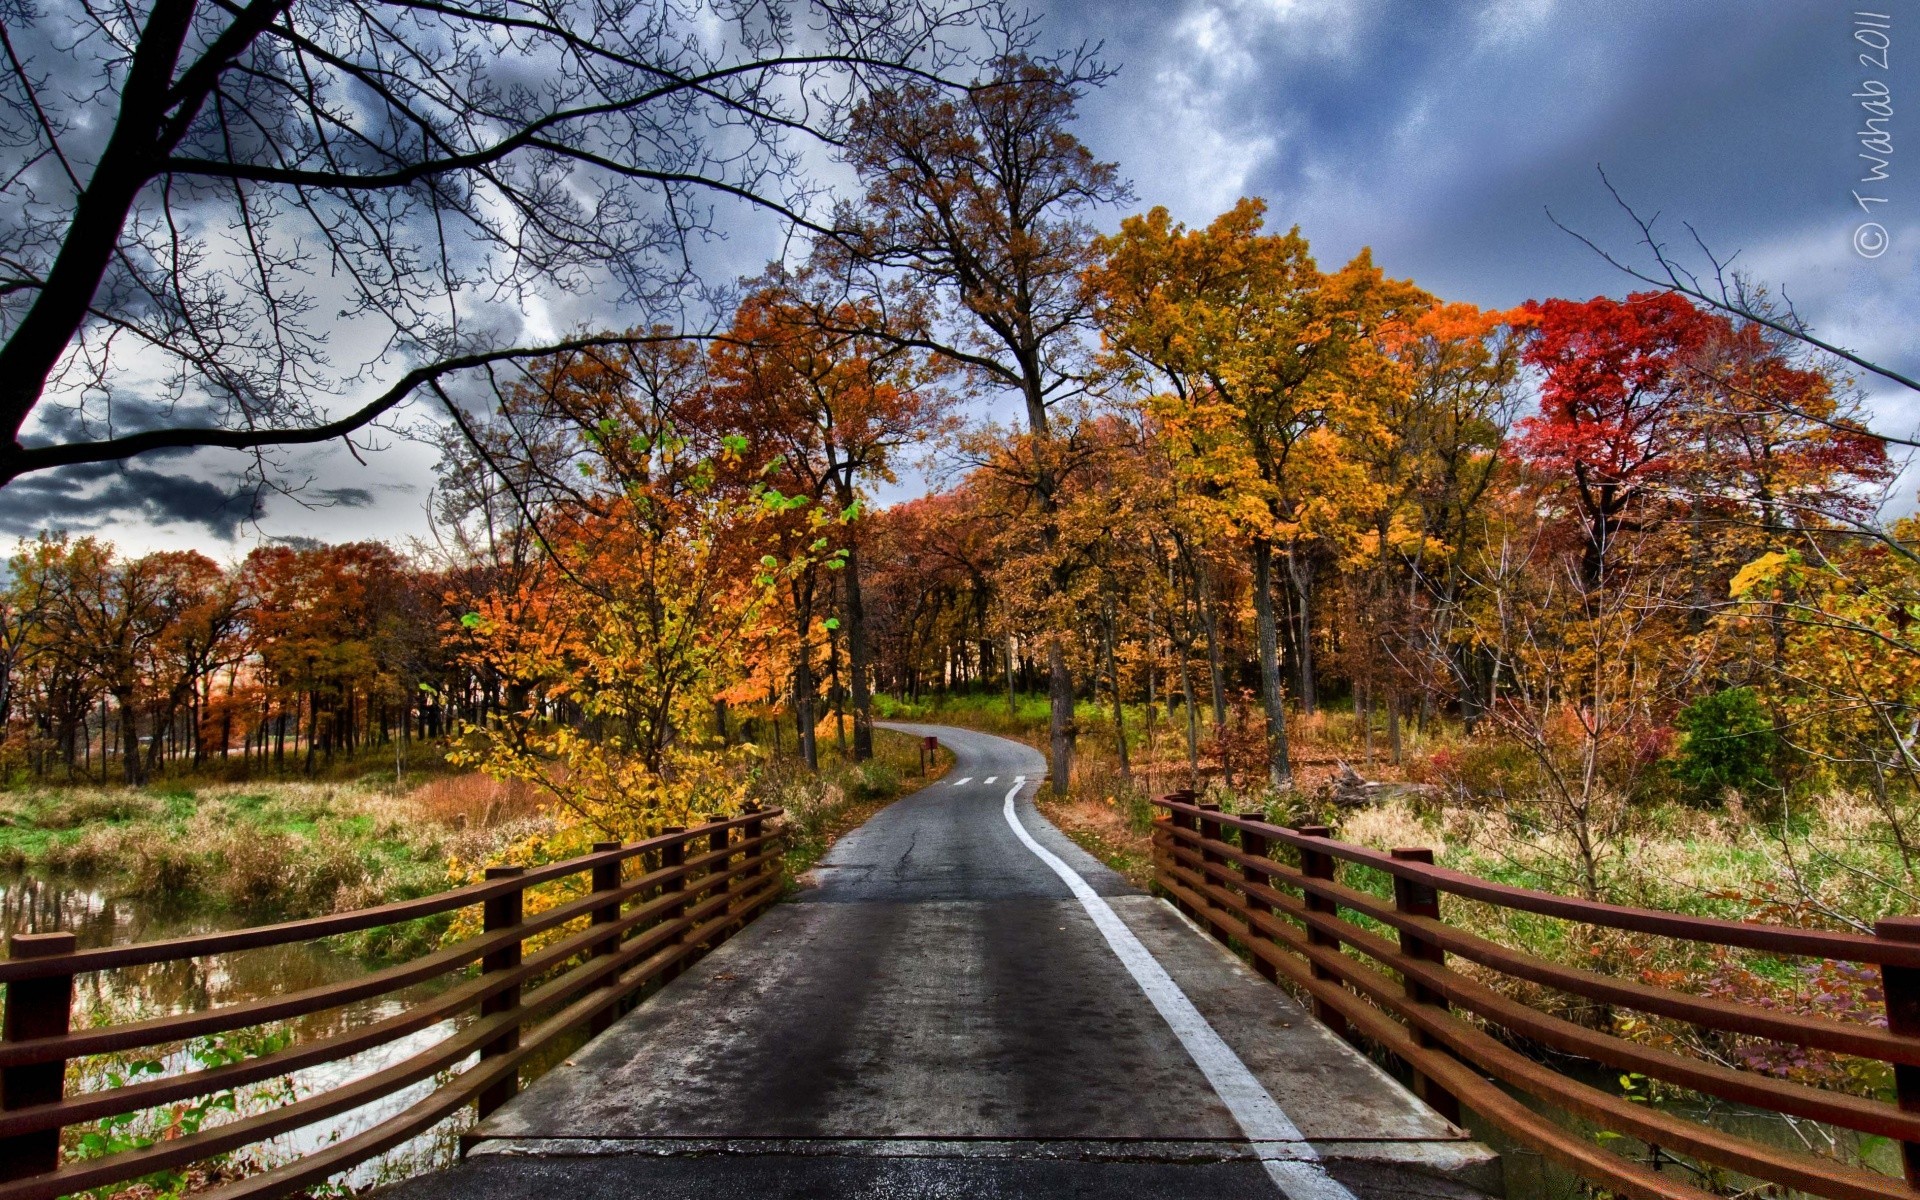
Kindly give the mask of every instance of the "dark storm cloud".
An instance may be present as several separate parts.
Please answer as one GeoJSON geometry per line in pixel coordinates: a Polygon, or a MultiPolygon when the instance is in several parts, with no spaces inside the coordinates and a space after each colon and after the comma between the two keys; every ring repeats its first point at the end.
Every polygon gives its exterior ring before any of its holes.
{"type": "MultiPolygon", "coordinates": [[[[1677,242],[1687,238],[1683,220],[1762,279],[1788,284],[1813,318],[1843,329],[1864,297],[1913,301],[1910,241],[1920,240],[1920,194],[1896,167],[1890,226],[1896,251],[1873,263],[1853,255],[1846,237],[1859,218],[1847,193],[1860,168],[1853,139],[1861,114],[1850,94],[1866,74],[1886,75],[1898,98],[1915,92],[1915,71],[1868,72],[1857,62],[1845,5],[1754,5],[1748,0],[1624,3],[1499,0],[1486,4],[1347,0],[1187,0],[1177,5],[1068,0],[1051,6],[1049,33],[1055,40],[1100,39],[1121,76],[1086,102],[1085,136],[1135,180],[1142,207],[1162,202],[1188,222],[1204,222],[1242,193],[1267,197],[1274,224],[1300,223],[1324,263],[1336,263],[1369,244],[1384,267],[1451,297],[1502,306],[1542,296],[1618,293],[1635,286],[1550,223],[1544,210],[1617,250],[1630,251],[1638,235],[1604,189],[1597,165],[1677,242]]],[[[1871,330],[1848,330],[1892,354],[1906,354],[1906,339],[1871,330]]]]}
{"type": "Polygon", "coordinates": [[[359,487],[336,487],[317,490],[309,495],[309,502],[322,506],[348,508],[363,508],[372,505],[375,499],[374,493],[370,489],[359,487]]]}
{"type": "Polygon", "coordinates": [[[104,464],[59,469],[20,477],[0,491],[0,532],[27,537],[44,530],[91,531],[113,524],[143,522],[155,525],[197,525],[218,538],[231,540],[242,525],[255,519],[264,511],[262,492],[255,488],[235,489],[212,482],[138,467],[104,464]]]}

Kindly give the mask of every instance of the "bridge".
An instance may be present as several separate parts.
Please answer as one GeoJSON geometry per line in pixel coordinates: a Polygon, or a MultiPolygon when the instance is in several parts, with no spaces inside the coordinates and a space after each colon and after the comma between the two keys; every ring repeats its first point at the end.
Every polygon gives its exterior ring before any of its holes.
{"type": "Polygon", "coordinates": [[[425,1094],[362,1131],[209,1195],[284,1196],[325,1180],[475,1106],[458,1165],[390,1188],[394,1200],[488,1197],[968,1196],[1467,1197],[1501,1192],[1500,1160],[1461,1126],[1473,1122],[1623,1196],[1700,1200],[1704,1178],[1839,1197],[1916,1198],[1910,1179],[1750,1139],[1623,1098],[1520,1052],[1521,1045],[1905,1144],[1910,1178],[1920,1154],[1920,928],[1889,921],[1872,937],[1681,917],[1516,889],[1437,868],[1417,849],[1382,853],[1201,806],[1185,793],[1163,799],[1155,833],[1157,897],[1139,892],[1066,840],[1031,806],[1045,763],[1027,746],[963,729],[898,726],[943,741],[957,757],[951,772],[846,836],[784,904],[777,813],[754,812],[535,869],[496,868],[482,884],[422,901],[192,939],[81,951],[64,934],[16,936],[0,975],[8,990],[0,1058],[0,1200],[48,1200],[250,1145],[415,1087],[425,1094]],[[1535,959],[1444,920],[1443,895],[1569,920],[1762,953],[1878,966],[1889,996],[1887,1029],[1706,998],[1535,959]],[[356,980],[207,1011],[90,1029],[69,1029],[74,976],[327,936],[478,906],[485,916],[478,936],[356,980]],[[1490,971],[1670,1020],[1893,1064],[1898,1102],[1820,1089],[1591,1029],[1522,1005],[1486,984],[1490,971]],[[451,1035],[377,1071],[280,1107],[105,1157],[61,1160],[60,1129],[340,1059],[460,1015],[451,1035]],[[382,1020],[236,1062],[80,1095],[61,1094],[66,1060],[301,1017],[438,978],[451,985],[382,1020]],[[1627,1143],[1661,1147],[1679,1170],[1616,1151],[1627,1143]],[[1392,880],[1388,897],[1351,872],[1392,880]]]}

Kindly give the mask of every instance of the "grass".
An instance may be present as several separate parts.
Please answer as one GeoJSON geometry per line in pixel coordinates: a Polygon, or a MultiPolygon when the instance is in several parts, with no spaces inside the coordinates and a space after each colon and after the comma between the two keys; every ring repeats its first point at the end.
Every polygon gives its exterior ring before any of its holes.
{"type": "Polygon", "coordinates": [[[808,872],[842,835],[857,827],[894,800],[943,775],[954,763],[951,751],[938,750],[929,777],[920,777],[919,739],[889,730],[874,730],[874,758],[864,763],[854,762],[824,735],[820,740],[820,773],[810,773],[796,757],[781,756],[761,765],[750,787],[757,804],[785,809],[787,841],[786,866],[790,879],[808,872]]]}
{"type": "Polygon", "coordinates": [[[538,821],[530,796],[512,787],[473,775],[437,777],[405,791],[387,782],[214,784],[192,787],[170,782],[147,788],[29,788],[0,795],[0,869],[27,870],[89,881],[106,891],[184,908],[224,907],[247,919],[291,918],[366,906],[443,890],[448,884],[447,859],[482,855],[538,821]]]}

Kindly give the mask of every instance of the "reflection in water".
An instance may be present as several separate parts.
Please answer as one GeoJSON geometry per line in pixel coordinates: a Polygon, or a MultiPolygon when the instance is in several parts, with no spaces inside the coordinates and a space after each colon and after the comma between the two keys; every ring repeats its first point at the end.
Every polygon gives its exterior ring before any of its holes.
{"type": "MultiPolygon", "coordinates": [[[[87,974],[75,977],[74,1027],[125,1022],[199,1011],[348,980],[368,973],[369,964],[321,940],[87,974]]],[[[251,922],[230,913],[183,909],[157,897],[109,894],[84,881],[10,871],[0,875],[0,933],[74,931],[82,948],[145,942],[240,927],[251,922]]],[[[248,1152],[246,1160],[259,1169],[288,1162],[352,1136],[400,1112],[432,1091],[437,1081],[430,1078],[367,1105],[286,1134],[248,1152]]],[[[299,1071],[290,1080],[293,1097],[302,1098],[340,1087],[431,1048],[455,1032],[455,1021],[446,1021],[342,1060],[299,1071]]],[[[297,1045],[397,1015],[452,983],[445,978],[298,1019],[287,1026],[297,1045]]],[[[349,1186],[364,1186],[444,1164],[451,1153],[451,1133],[444,1128],[403,1145],[349,1173],[349,1186]]],[[[208,1119],[209,1127],[287,1101],[285,1085],[242,1089],[238,1111],[208,1119]]],[[[85,1062],[70,1069],[70,1092],[102,1087],[113,1062],[85,1062]]],[[[176,1045],[155,1054],[167,1076],[191,1069],[190,1056],[176,1045]]]]}
{"type": "MultiPolygon", "coordinates": [[[[1765,1145],[1865,1167],[1896,1178],[1903,1173],[1897,1145],[1887,1139],[1720,1100],[1675,1098],[1649,1102],[1670,1115],[1765,1145]]],[[[1676,1181],[1723,1195],[1760,1194],[1785,1200],[1795,1200],[1810,1194],[1759,1182],[1737,1172],[1709,1166],[1623,1134],[1603,1133],[1599,1127],[1509,1087],[1509,1094],[1539,1113],[1626,1159],[1646,1165],[1676,1181]]],[[[1470,1112],[1467,1124],[1474,1135],[1501,1153],[1507,1200],[1585,1200],[1596,1192],[1570,1171],[1507,1139],[1496,1129],[1470,1112]]],[[[1569,1075],[1600,1090],[1621,1094],[1619,1074],[1595,1066],[1583,1072],[1577,1065],[1562,1064],[1569,1075]]]]}

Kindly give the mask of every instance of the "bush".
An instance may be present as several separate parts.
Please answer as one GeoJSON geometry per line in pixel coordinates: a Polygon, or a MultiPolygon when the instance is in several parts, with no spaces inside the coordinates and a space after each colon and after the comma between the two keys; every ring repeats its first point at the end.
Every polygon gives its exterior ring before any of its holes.
{"type": "Polygon", "coordinates": [[[1674,723],[1686,736],[1671,767],[1672,773],[1697,803],[1717,803],[1728,789],[1752,796],[1774,791],[1779,787],[1771,766],[1779,747],[1771,719],[1752,688],[1735,687],[1701,697],[1679,712],[1674,723]]]}

